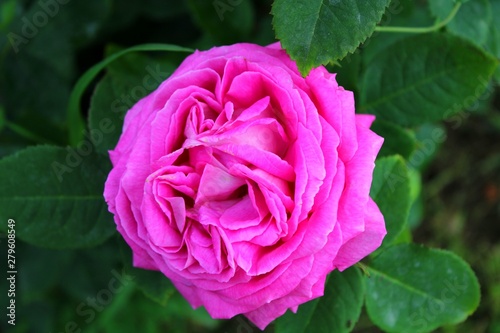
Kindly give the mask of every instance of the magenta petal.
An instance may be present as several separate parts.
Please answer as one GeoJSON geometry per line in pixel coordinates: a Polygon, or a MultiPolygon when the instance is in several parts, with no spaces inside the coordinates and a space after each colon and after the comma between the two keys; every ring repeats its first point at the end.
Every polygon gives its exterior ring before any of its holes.
{"type": "Polygon", "coordinates": [[[207,164],[201,177],[198,192],[197,201],[203,202],[207,200],[224,200],[228,198],[240,187],[246,184],[244,180],[234,176],[220,168],[207,164]]]}
{"type": "Polygon", "coordinates": [[[335,267],[342,271],[356,263],[378,248],[386,234],[384,219],[377,206],[372,199],[369,199],[365,218],[365,229],[363,233],[352,239],[342,246],[334,262],[335,267]]]}
{"type": "MultiPolygon", "coordinates": [[[[168,220],[153,197],[153,195],[146,197],[143,203],[142,211],[144,212],[144,225],[147,231],[149,238],[153,244],[159,247],[172,248],[177,249],[180,245],[182,240],[181,235],[177,227],[177,222],[168,220]]],[[[175,214],[171,214],[173,220],[175,214]]]]}
{"type": "MultiPolygon", "coordinates": [[[[339,203],[339,219],[341,225],[344,241],[347,241],[363,232],[365,228],[364,223],[364,208],[368,202],[373,170],[375,166],[375,158],[383,142],[383,139],[367,128],[363,126],[363,120],[357,127],[357,135],[359,147],[352,159],[345,164],[346,170],[346,181],[344,192],[339,203]]],[[[365,117],[360,119],[369,119],[365,117]]]]}
{"type": "Polygon", "coordinates": [[[291,217],[290,227],[292,233],[296,228],[298,223],[305,219],[309,213],[314,203],[314,198],[317,195],[326,176],[325,159],[321,150],[320,143],[316,139],[310,130],[306,129],[303,125],[298,125],[298,141],[293,145],[291,150],[294,155],[290,162],[294,167],[296,172],[295,193],[295,199],[296,205],[291,217]]]}
{"type": "Polygon", "coordinates": [[[247,195],[224,211],[221,216],[220,219],[221,226],[229,230],[235,230],[246,227],[258,225],[260,221],[260,218],[258,212],[253,205],[252,201],[248,195],[247,195]]]}
{"type": "Polygon", "coordinates": [[[342,160],[349,161],[357,149],[358,145],[356,137],[356,127],[354,109],[354,97],[352,92],[345,90],[336,83],[333,77],[323,69],[319,68],[312,70],[306,79],[312,90],[314,95],[318,101],[318,110],[320,115],[325,118],[328,123],[332,126],[342,139],[342,144],[339,148],[339,155],[342,160]]]}

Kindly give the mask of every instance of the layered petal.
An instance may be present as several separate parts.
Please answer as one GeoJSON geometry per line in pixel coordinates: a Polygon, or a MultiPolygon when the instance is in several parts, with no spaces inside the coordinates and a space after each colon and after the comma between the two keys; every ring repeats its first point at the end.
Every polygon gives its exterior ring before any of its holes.
{"type": "Polygon", "coordinates": [[[295,65],[278,43],[267,47],[250,44],[238,44],[198,51],[187,57],[177,70],[152,93],[139,101],[126,115],[120,140],[110,156],[113,166],[105,185],[104,196],[119,231],[133,252],[133,264],[137,267],[161,271],[170,280],[193,307],[204,306],[214,318],[230,318],[241,313],[262,329],[289,309],[295,312],[299,305],[323,295],[326,277],[334,269],[344,270],[372,252],[380,245],[386,232],[383,217],[369,195],[375,159],[383,140],[369,129],[375,117],[355,114],[353,94],[338,85],[335,76],[322,67],[316,68],[304,79],[295,65]]]}

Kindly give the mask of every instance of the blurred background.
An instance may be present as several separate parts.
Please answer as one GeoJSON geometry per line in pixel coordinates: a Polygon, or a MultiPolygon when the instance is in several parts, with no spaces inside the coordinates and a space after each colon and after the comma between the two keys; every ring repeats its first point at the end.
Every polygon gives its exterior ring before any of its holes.
{"type": "MultiPolygon", "coordinates": [[[[69,96],[76,81],[86,70],[109,54],[130,46],[147,43],[167,43],[200,49],[243,41],[266,45],[275,41],[272,25],[271,0],[43,0],[0,0],[0,157],[9,155],[30,145],[41,142],[67,146],[68,131],[66,119],[69,96]]],[[[457,118],[408,130],[417,140],[417,149],[413,154],[414,180],[424,180],[420,191],[415,191],[410,220],[414,241],[438,248],[450,249],[470,263],[481,284],[482,301],[479,309],[462,324],[440,329],[435,332],[500,333],[500,173],[500,98],[498,84],[492,83],[480,100],[466,107],[467,111],[457,118]],[[434,128],[443,129],[446,139],[442,144],[425,145],[434,128]]],[[[203,309],[193,311],[166,279],[161,280],[152,272],[135,270],[127,266],[131,254],[117,235],[95,249],[59,251],[34,247],[17,240],[16,259],[18,268],[16,298],[16,327],[8,325],[3,314],[0,328],[1,332],[170,332],[256,332],[260,331],[241,317],[226,321],[213,321],[203,309]],[[148,288],[139,287],[138,281],[153,281],[148,288]]],[[[357,93],[359,77],[375,53],[388,45],[395,36],[375,34],[356,53],[328,69],[338,73],[339,84],[357,93]]],[[[159,52],[128,56],[114,66],[134,80],[147,74],[147,66],[161,65],[161,71],[171,72],[185,55],[159,52]]],[[[402,9],[385,21],[392,25],[427,25],[434,22],[425,1],[393,0],[402,9]]],[[[379,332],[363,315],[354,332],[379,332]]],[[[2,293],[5,285],[6,259],[0,260],[2,293]]],[[[83,110],[90,108],[92,87],[83,98],[83,110]]],[[[130,105],[149,92],[145,90],[131,96],[130,105]]],[[[0,235],[1,253],[6,253],[6,235],[0,235]]],[[[2,294],[0,308],[5,309],[7,300],[2,294]]]]}

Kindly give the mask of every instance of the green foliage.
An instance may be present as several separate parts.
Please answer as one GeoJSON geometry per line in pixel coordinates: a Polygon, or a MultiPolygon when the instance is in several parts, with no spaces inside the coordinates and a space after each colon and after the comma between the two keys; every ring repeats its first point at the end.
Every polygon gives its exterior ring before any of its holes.
{"type": "Polygon", "coordinates": [[[410,193],[410,183],[408,169],[403,159],[398,156],[391,156],[378,159],[375,167],[370,195],[377,204],[384,217],[387,231],[387,234],[384,239],[383,246],[391,243],[403,230],[407,222],[411,202],[410,193]]]}
{"type": "MultiPolygon", "coordinates": [[[[462,5],[461,9],[453,20],[447,25],[446,29],[455,35],[463,37],[480,46],[484,45],[488,37],[490,27],[492,23],[493,16],[489,0],[474,0],[462,5]]],[[[438,19],[444,19],[449,13],[454,6],[454,2],[450,0],[435,0],[429,2],[431,11],[438,19]]]]}
{"type": "Polygon", "coordinates": [[[229,2],[220,0],[211,1],[199,0],[187,0],[189,6],[197,23],[205,32],[209,34],[216,43],[233,43],[247,39],[253,29],[254,15],[254,8],[251,0],[242,0],[229,2]]]}
{"type": "Polygon", "coordinates": [[[97,152],[106,154],[116,146],[122,129],[125,113],[141,98],[155,90],[159,84],[169,77],[176,67],[167,59],[154,59],[140,54],[134,53],[117,60],[109,66],[107,74],[97,85],[91,100],[89,112],[88,125],[92,140],[97,152]]]}
{"type": "MultiPolygon", "coordinates": [[[[492,21],[489,27],[489,35],[488,33],[485,46],[487,50],[493,54],[497,59],[500,59],[500,20],[496,19],[496,15],[500,12],[500,0],[491,0],[492,21]]],[[[498,66],[495,75],[495,80],[500,83],[500,66],[498,66]]]]}
{"type": "Polygon", "coordinates": [[[401,40],[387,48],[384,52],[379,53],[368,66],[363,78],[361,93],[361,106],[360,111],[364,113],[373,113],[382,119],[391,121],[406,126],[412,126],[451,117],[466,108],[471,97],[473,103],[485,90],[497,65],[495,59],[470,43],[458,38],[446,34],[434,33],[425,35],[419,35],[401,40]]]}
{"type": "Polygon", "coordinates": [[[78,80],[70,97],[68,108],[68,121],[70,126],[69,130],[70,134],[70,143],[76,145],[81,142],[84,129],[84,122],[81,118],[80,107],[80,100],[87,87],[96,76],[106,67],[119,58],[131,52],[142,51],[166,51],[191,52],[192,50],[174,45],[164,44],[145,44],[132,47],[115,53],[105,59],[91,68],[78,80]]]}
{"type": "Polygon", "coordinates": [[[102,242],[113,234],[115,227],[102,196],[105,180],[110,169],[110,163],[93,154],[91,145],[88,141],[86,145],[75,149],[46,146],[31,147],[0,161],[0,208],[1,213],[0,230],[6,232],[8,219],[13,218],[19,221],[16,227],[16,236],[32,244],[57,249],[93,246],[102,242]]]}
{"type": "Polygon", "coordinates": [[[418,333],[429,332],[438,327],[447,324],[453,324],[462,321],[476,309],[479,303],[480,293],[478,281],[470,267],[460,258],[452,253],[447,251],[432,249],[417,245],[402,244],[387,249],[378,256],[369,264],[368,269],[370,276],[367,280],[367,288],[366,305],[369,316],[374,323],[385,331],[397,333],[406,332],[418,333]]]}
{"type": "Polygon", "coordinates": [[[325,296],[308,302],[300,306],[296,314],[288,312],[276,321],[275,333],[300,333],[315,332],[319,333],[338,332],[338,333],[351,332],[360,314],[364,299],[365,287],[362,274],[358,268],[353,267],[343,272],[335,271],[330,274],[325,287],[325,296]]]}
{"type": "MultiPolygon", "coordinates": [[[[418,127],[415,130],[416,148],[408,159],[410,166],[419,170],[424,170],[432,161],[438,152],[442,144],[446,139],[446,129],[440,124],[429,123],[418,127]]],[[[451,123],[455,123],[455,118],[450,118],[451,123]]],[[[461,119],[458,116],[457,119],[461,119]]]]}
{"type": "Polygon", "coordinates": [[[416,148],[416,141],[411,132],[393,123],[381,120],[376,120],[370,128],[379,135],[384,138],[384,142],[379,154],[380,157],[399,154],[407,160],[416,148]]]}
{"type": "Polygon", "coordinates": [[[273,4],[272,13],[274,17],[273,22],[277,37],[283,46],[297,63],[300,70],[304,75],[308,73],[310,69],[345,57],[349,52],[353,52],[363,41],[373,33],[376,24],[381,18],[390,0],[377,0],[373,1],[353,0],[328,1],[324,0],[276,0],[273,4]]]}

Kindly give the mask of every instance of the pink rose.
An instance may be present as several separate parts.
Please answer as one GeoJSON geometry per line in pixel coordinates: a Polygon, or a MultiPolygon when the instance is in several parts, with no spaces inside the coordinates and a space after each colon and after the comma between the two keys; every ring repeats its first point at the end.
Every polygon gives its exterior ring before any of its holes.
{"type": "Polygon", "coordinates": [[[114,166],[106,182],[104,195],[120,232],[133,251],[133,266],[162,271],[193,307],[204,306],[214,318],[229,318],[242,313],[261,329],[290,309],[295,312],[299,305],[323,294],[326,275],[334,269],[345,270],[379,247],[386,232],[383,217],[369,195],[375,158],[384,140],[368,129],[375,117],[368,115],[355,115],[353,94],[338,86],[335,76],[322,67],[314,69],[305,79],[300,75],[295,64],[277,43],[266,47],[249,44],[238,44],[195,53],[187,58],[170,78],[161,84],[157,90],[141,100],[127,113],[121,137],[110,157],[114,166]]]}

